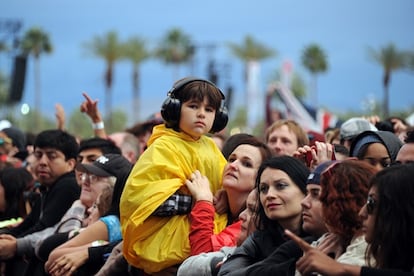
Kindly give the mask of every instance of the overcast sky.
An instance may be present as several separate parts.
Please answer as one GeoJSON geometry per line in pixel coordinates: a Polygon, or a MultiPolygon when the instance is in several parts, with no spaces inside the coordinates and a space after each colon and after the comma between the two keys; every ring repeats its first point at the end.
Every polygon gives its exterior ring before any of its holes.
{"type": "MultiPolygon", "coordinates": [[[[201,77],[207,77],[207,60],[214,59],[224,74],[217,84],[224,89],[230,84],[234,87],[235,99],[231,106],[238,106],[245,90],[243,79],[243,64],[229,52],[227,42],[241,43],[246,35],[250,35],[259,42],[278,52],[276,56],[261,63],[260,86],[263,92],[269,80],[285,61],[290,61],[295,71],[309,84],[311,79],[307,71],[301,66],[300,57],[302,49],[311,43],[317,43],[326,51],[329,64],[329,70],[318,77],[318,103],[335,112],[344,112],[350,109],[362,111],[363,102],[370,98],[380,101],[383,93],[382,82],[382,68],[368,57],[367,51],[369,47],[379,49],[393,42],[399,50],[414,50],[414,0],[350,0],[346,1],[300,0],[260,0],[256,1],[232,0],[193,1],[187,0],[158,0],[147,1],[125,0],[121,1],[91,0],[54,1],[50,0],[2,0],[0,4],[0,20],[15,19],[24,23],[19,35],[32,27],[40,27],[49,34],[54,50],[52,54],[41,56],[41,75],[42,111],[53,116],[55,103],[61,103],[69,113],[80,105],[82,100],[81,91],[86,91],[94,98],[100,100],[100,107],[104,109],[104,87],[103,82],[104,62],[87,54],[83,45],[95,36],[101,36],[111,30],[118,32],[120,40],[125,40],[135,35],[148,40],[148,48],[153,48],[170,29],[177,27],[190,36],[195,44],[199,46],[192,71],[187,67],[181,67],[180,78],[191,73],[201,77]],[[213,48],[205,47],[214,44],[213,48]]],[[[175,78],[174,70],[156,59],[141,64],[141,74],[142,108],[139,120],[147,117],[158,110],[175,78]]],[[[407,110],[414,107],[414,72],[397,71],[391,76],[390,99],[391,110],[400,109],[407,110]]],[[[131,115],[131,64],[122,61],[115,66],[113,97],[114,108],[122,109],[131,115]]],[[[23,101],[30,105],[34,105],[33,63],[30,59],[28,68],[23,101]]],[[[9,74],[11,70],[11,58],[0,55],[0,69],[9,74]]],[[[129,118],[132,123],[137,118],[129,118]]]]}

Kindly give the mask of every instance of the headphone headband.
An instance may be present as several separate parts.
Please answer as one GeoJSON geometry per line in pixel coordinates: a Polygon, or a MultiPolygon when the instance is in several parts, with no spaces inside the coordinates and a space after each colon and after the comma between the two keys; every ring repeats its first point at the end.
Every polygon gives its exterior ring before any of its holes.
{"type": "Polygon", "coordinates": [[[220,93],[222,97],[222,100],[225,100],[225,96],[223,92],[212,82],[208,80],[195,77],[186,77],[176,82],[166,95],[173,98],[175,98],[175,96],[174,92],[179,90],[186,85],[190,83],[195,81],[199,81],[207,83],[215,87],[220,93]]]}

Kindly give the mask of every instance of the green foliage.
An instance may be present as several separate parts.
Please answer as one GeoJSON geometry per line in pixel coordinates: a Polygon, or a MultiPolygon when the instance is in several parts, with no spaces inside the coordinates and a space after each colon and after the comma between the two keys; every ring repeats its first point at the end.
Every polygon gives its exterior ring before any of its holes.
{"type": "Polygon", "coordinates": [[[244,39],[244,40],[241,44],[229,43],[228,45],[233,54],[238,58],[244,61],[260,61],[271,57],[276,55],[277,53],[275,50],[271,49],[256,41],[255,41],[253,37],[248,34],[244,39]]]}
{"type": "Polygon", "coordinates": [[[305,82],[304,81],[300,75],[298,73],[294,72],[292,78],[291,86],[291,90],[295,97],[296,97],[299,99],[304,99],[306,96],[307,95],[305,82]]]}
{"type": "Polygon", "coordinates": [[[16,125],[22,129],[28,132],[36,134],[44,130],[51,129],[56,129],[56,122],[53,120],[44,116],[43,115],[43,114],[35,110],[31,110],[29,114],[27,115],[21,116],[18,120],[16,117],[16,125]]]}
{"type": "Polygon", "coordinates": [[[406,52],[397,49],[394,44],[390,43],[390,44],[378,50],[375,50],[371,48],[367,51],[372,59],[383,67],[383,86],[384,90],[383,105],[383,111],[382,113],[383,117],[389,117],[389,88],[391,77],[392,72],[401,69],[405,68],[407,63],[407,56],[406,52]]]}
{"type": "Polygon", "coordinates": [[[7,104],[8,94],[8,81],[5,75],[0,71],[0,107],[2,107],[7,104]]]}
{"type": "Polygon", "coordinates": [[[301,59],[303,65],[310,73],[314,75],[323,72],[327,71],[328,67],[327,59],[326,55],[320,46],[316,44],[309,44],[311,45],[305,47],[302,53],[301,59]]]}
{"type": "Polygon", "coordinates": [[[27,55],[32,54],[37,60],[41,53],[51,53],[53,49],[49,36],[45,31],[38,27],[33,27],[26,32],[21,42],[21,46],[20,47],[23,53],[27,55]]]}
{"type": "Polygon", "coordinates": [[[155,51],[155,56],[159,58],[168,64],[173,64],[177,65],[186,62],[190,60],[193,54],[193,49],[191,41],[190,36],[184,33],[178,28],[174,28],[168,31],[166,35],[162,40],[159,47],[155,51]]]}
{"type": "MultiPolygon", "coordinates": [[[[92,123],[89,117],[78,109],[75,109],[71,114],[67,127],[68,131],[73,134],[76,134],[77,137],[81,139],[92,137],[94,136],[94,132],[92,128],[92,123]]],[[[107,121],[108,123],[108,118],[104,118],[106,134],[109,134],[115,132],[122,131],[126,128],[127,120],[127,116],[124,111],[120,110],[115,110],[112,114],[111,118],[112,126],[108,126],[107,121]]]]}

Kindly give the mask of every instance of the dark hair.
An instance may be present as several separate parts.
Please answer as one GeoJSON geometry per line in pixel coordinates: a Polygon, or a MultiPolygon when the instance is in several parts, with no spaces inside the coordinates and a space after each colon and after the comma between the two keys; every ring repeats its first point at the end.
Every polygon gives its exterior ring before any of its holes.
{"type": "Polygon", "coordinates": [[[181,104],[190,100],[194,100],[202,102],[206,98],[209,104],[217,111],[220,109],[223,98],[222,93],[218,88],[207,82],[200,80],[196,80],[188,83],[178,90],[173,92],[176,99],[180,100],[181,104]]]}
{"type": "Polygon", "coordinates": [[[102,155],[110,153],[117,154],[121,154],[121,150],[118,148],[114,142],[108,139],[105,139],[97,137],[81,140],[79,147],[79,152],[81,152],[87,149],[97,148],[101,150],[102,154],[102,155]]]}
{"type": "Polygon", "coordinates": [[[340,144],[333,144],[334,150],[337,153],[345,155],[345,156],[349,156],[350,153],[349,152],[348,147],[347,149],[344,145],[340,144]]]}
{"type": "Polygon", "coordinates": [[[373,256],[376,262],[375,267],[382,268],[398,269],[406,271],[411,271],[414,266],[414,260],[412,257],[412,251],[414,247],[414,187],[413,183],[414,175],[414,164],[398,164],[385,169],[376,174],[371,183],[371,187],[377,187],[377,207],[375,220],[375,224],[372,241],[368,246],[367,256],[373,256]]]}
{"type": "Polygon", "coordinates": [[[407,143],[414,143],[414,127],[411,127],[407,129],[406,138],[405,136],[404,142],[407,143]]]}
{"type": "Polygon", "coordinates": [[[244,133],[238,133],[240,134],[235,134],[229,137],[225,142],[222,149],[223,156],[224,156],[227,161],[229,157],[236,148],[241,145],[246,144],[251,145],[258,148],[261,154],[262,159],[263,161],[271,157],[272,153],[269,147],[264,143],[259,140],[259,139],[252,135],[244,133]]]}
{"type": "Polygon", "coordinates": [[[224,101],[224,96],[220,89],[210,82],[200,79],[185,78],[177,81],[174,85],[178,87],[172,89],[169,93],[169,98],[173,98],[179,101],[179,105],[169,103],[168,105],[164,102],[161,113],[165,121],[166,127],[174,129],[176,131],[180,131],[179,126],[180,119],[181,113],[175,114],[171,114],[172,112],[176,113],[181,111],[174,108],[181,108],[182,104],[190,100],[194,100],[198,102],[203,102],[205,98],[206,98],[209,105],[215,109],[216,115],[213,127],[218,118],[218,114],[221,110],[222,101],[224,101]],[[170,118],[175,116],[179,117],[174,119],[170,118]],[[173,108],[171,107],[176,106],[173,108]]]}
{"type": "Polygon", "coordinates": [[[330,227],[330,231],[341,236],[345,246],[349,244],[355,233],[361,229],[362,225],[362,219],[359,215],[360,209],[365,205],[369,187],[369,183],[371,179],[377,171],[374,167],[367,163],[357,160],[345,160],[334,163],[322,173],[320,182],[321,188],[320,200],[322,204],[324,220],[330,227]]]}
{"type": "Polygon", "coordinates": [[[0,220],[5,220],[20,217],[25,218],[27,214],[26,212],[24,196],[24,192],[30,190],[33,185],[34,180],[31,174],[24,168],[20,168],[8,167],[0,171],[0,185],[2,185],[4,189],[4,194],[6,202],[6,209],[4,213],[0,214],[0,220]]]}
{"type": "Polygon", "coordinates": [[[398,120],[402,122],[401,123],[407,126],[407,122],[402,118],[398,117],[393,116],[395,117],[390,117],[382,121],[376,123],[375,126],[378,130],[384,131],[388,131],[394,133],[395,133],[394,128],[395,122],[392,121],[398,120]]]}
{"type": "Polygon", "coordinates": [[[304,194],[306,194],[306,183],[309,173],[309,169],[299,159],[289,156],[277,156],[263,161],[258,170],[256,180],[255,186],[258,192],[257,207],[257,215],[255,218],[256,227],[261,230],[269,228],[272,229],[280,229],[280,226],[278,222],[270,219],[266,216],[264,209],[260,201],[260,188],[261,176],[264,170],[268,168],[281,170],[285,172],[304,194]]]}
{"type": "Polygon", "coordinates": [[[68,133],[64,131],[60,130],[46,130],[39,133],[36,137],[34,144],[34,148],[51,148],[56,149],[62,152],[65,156],[65,160],[72,159],[76,159],[78,154],[79,146],[77,142],[75,137],[68,133]]]}
{"type": "Polygon", "coordinates": [[[120,211],[119,208],[121,196],[127,180],[131,171],[133,167],[133,163],[132,165],[126,158],[121,155],[122,159],[124,159],[125,166],[123,168],[122,172],[121,172],[117,175],[116,180],[113,191],[111,206],[107,213],[104,215],[116,215],[119,219],[120,215],[120,211]]]}

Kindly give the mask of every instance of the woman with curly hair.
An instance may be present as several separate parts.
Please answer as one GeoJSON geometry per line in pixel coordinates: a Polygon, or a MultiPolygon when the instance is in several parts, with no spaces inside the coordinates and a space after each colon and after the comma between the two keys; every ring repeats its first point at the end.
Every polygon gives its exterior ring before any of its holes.
{"type": "Polygon", "coordinates": [[[362,232],[362,218],[358,215],[359,211],[365,204],[371,178],[375,175],[377,169],[367,163],[356,160],[346,160],[344,161],[334,161],[322,174],[320,183],[321,189],[320,200],[322,204],[323,219],[328,229],[328,233],[321,237],[319,247],[324,248],[325,252],[339,262],[353,264],[357,264],[361,265],[365,264],[365,252],[367,245],[362,232]],[[332,240],[337,241],[332,244],[332,240]]]}
{"type": "Polygon", "coordinates": [[[414,206],[413,202],[414,192],[414,186],[412,182],[414,178],[414,164],[398,164],[377,173],[370,183],[370,188],[365,205],[361,208],[359,215],[363,221],[362,228],[368,247],[366,252],[367,264],[362,266],[343,264],[336,262],[319,250],[312,248],[304,241],[292,233],[286,232],[302,249],[305,255],[297,262],[297,269],[305,275],[316,272],[325,275],[353,275],[357,276],[386,275],[414,275],[414,260],[412,256],[412,250],[414,246],[414,206]]]}

